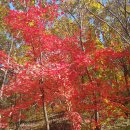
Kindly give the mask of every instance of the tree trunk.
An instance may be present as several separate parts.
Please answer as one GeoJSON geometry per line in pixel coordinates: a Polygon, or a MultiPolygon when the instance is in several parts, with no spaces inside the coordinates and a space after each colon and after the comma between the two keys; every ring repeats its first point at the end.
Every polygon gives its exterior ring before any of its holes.
{"type": "MultiPolygon", "coordinates": [[[[98,112],[99,111],[95,110],[95,122],[98,122],[99,116],[98,117],[98,112]]],[[[101,130],[100,126],[96,126],[95,130],[101,130]]]]}
{"type": "Polygon", "coordinates": [[[43,102],[43,110],[45,119],[46,127],[47,130],[50,130],[49,121],[47,113],[46,104],[46,102],[43,102]]]}
{"type": "MultiPolygon", "coordinates": [[[[50,130],[49,121],[48,117],[47,112],[46,104],[44,96],[44,88],[42,88],[40,87],[41,94],[42,96],[41,97],[43,105],[43,112],[45,120],[46,130],[49,130],[50,130]]],[[[42,82],[44,81],[40,81],[40,84],[44,83],[42,82]]],[[[43,126],[43,130],[45,130],[44,128],[43,126]]]]}

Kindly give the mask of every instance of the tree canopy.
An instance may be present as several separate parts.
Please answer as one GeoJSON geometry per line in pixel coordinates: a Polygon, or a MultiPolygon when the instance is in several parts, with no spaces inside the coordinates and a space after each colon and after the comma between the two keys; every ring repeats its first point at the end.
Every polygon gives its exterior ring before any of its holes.
{"type": "Polygon", "coordinates": [[[18,130],[27,129],[38,130],[42,129],[47,130],[108,130],[112,129],[115,130],[123,128],[123,130],[130,128],[130,55],[130,5],[128,0],[102,0],[46,0],[11,0],[13,1],[3,0],[0,4],[0,128],[4,130],[9,129],[18,130]]]}

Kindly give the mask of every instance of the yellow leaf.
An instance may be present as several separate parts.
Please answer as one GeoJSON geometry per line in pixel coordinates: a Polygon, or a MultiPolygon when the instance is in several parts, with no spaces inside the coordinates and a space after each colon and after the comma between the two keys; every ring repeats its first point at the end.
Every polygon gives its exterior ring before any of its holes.
{"type": "Polygon", "coordinates": [[[32,21],[28,23],[30,27],[34,26],[34,21],[32,21]]]}
{"type": "Polygon", "coordinates": [[[105,103],[109,103],[109,100],[108,99],[104,99],[104,101],[105,103]]]}

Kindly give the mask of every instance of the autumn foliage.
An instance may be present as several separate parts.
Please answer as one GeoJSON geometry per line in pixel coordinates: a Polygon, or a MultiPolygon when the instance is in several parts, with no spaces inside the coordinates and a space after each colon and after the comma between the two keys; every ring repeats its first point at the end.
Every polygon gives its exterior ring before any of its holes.
{"type": "MultiPolygon", "coordinates": [[[[33,6],[29,4],[28,10],[24,11],[18,10],[10,10],[8,14],[4,19],[5,25],[7,30],[15,41],[18,41],[19,46],[25,46],[29,49],[23,54],[28,59],[23,63],[18,63],[13,57],[9,56],[2,51],[0,51],[0,68],[3,73],[7,70],[8,74],[7,78],[8,82],[3,85],[1,89],[1,101],[5,100],[14,105],[9,105],[0,109],[1,120],[0,125],[1,128],[9,127],[11,122],[18,122],[20,119],[25,121],[27,117],[24,111],[31,109],[35,103],[38,109],[43,108],[46,102],[48,107],[53,102],[60,106],[62,104],[61,110],[65,111],[65,116],[72,124],[72,129],[76,130],[80,130],[83,125],[91,124],[92,129],[99,130],[104,123],[109,118],[117,118],[122,117],[126,118],[130,112],[127,105],[130,100],[130,90],[129,71],[130,57],[129,47],[118,50],[111,47],[99,47],[97,41],[91,38],[91,30],[86,34],[88,39],[85,43],[79,40],[80,35],[77,32],[75,36],[62,38],[52,33],[48,28],[52,28],[56,19],[61,15],[58,11],[58,7],[55,3],[51,5],[47,4],[44,8],[39,4],[38,6],[33,6]],[[61,103],[57,103],[60,99],[61,103]],[[7,62],[8,59],[11,62],[7,62]]],[[[110,124],[115,121],[109,120],[110,124]]]]}

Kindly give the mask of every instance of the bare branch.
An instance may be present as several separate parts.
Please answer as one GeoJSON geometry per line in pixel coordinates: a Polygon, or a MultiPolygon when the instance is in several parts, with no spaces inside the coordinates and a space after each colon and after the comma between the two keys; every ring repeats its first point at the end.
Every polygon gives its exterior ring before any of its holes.
{"type": "Polygon", "coordinates": [[[101,18],[97,15],[95,14],[87,8],[86,8],[89,13],[90,13],[96,18],[106,24],[118,34],[126,43],[130,45],[130,43],[124,36],[123,37],[121,33],[112,26],[107,22],[101,18]]]}

